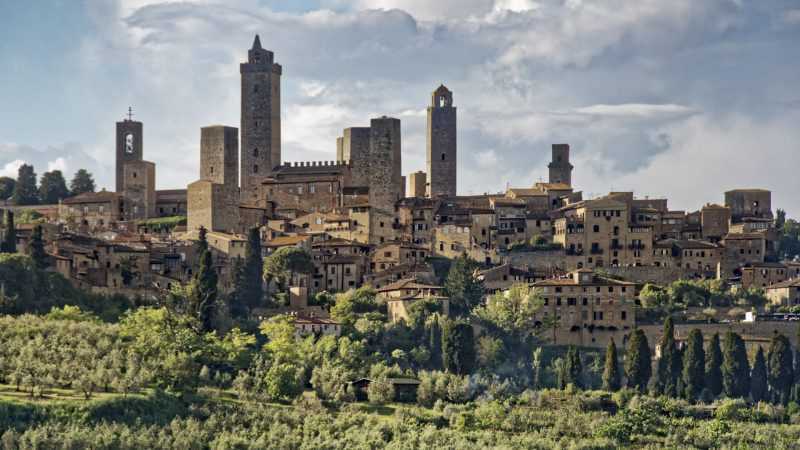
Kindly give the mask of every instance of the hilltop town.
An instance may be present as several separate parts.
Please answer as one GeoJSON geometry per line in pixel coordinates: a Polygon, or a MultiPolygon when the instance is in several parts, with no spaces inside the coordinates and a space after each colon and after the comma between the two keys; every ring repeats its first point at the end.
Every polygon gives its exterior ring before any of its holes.
{"type": "MultiPolygon", "coordinates": [[[[281,154],[281,66],[256,37],[241,66],[241,127],[214,125],[200,129],[198,179],[185,189],[156,190],[156,164],[145,159],[144,124],[129,117],[116,124],[116,190],[84,193],[62,199],[57,205],[7,206],[6,210],[20,214],[34,212],[44,225],[46,248],[53,268],[76,286],[95,292],[149,297],[190,282],[200,257],[193,249],[201,229],[206,234],[222,292],[234,289],[234,260],[245,257],[249,230],[257,230],[263,258],[287,247],[305,249],[313,263],[313,271],[293,275],[287,309],[315,323],[329,318],[324,308],[309,307],[316,295],[339,293],[369,285],[387,300],[391,320],[402,320],[413,303],[427,297],[448,306],[438,267],[464,255],[475,262],[475,274],[485,285],[487,294],[508,289],[515,283],[528,283],[545,294],[545,308],[559,315],[562,324],[553,338],[560,343],[603,347],[612,336],[622,342],[636,325],[638,294],[646,283],[664,287],[679,280],[716,280],[735,290],[762,289],[770,308],[752,311],[756,314],[800,305],[800,261],[779,259],[779,236],[769,190],[746,188],[719,193],[718,198],[698,199],[698,211],[671,210],[666,198],[637,198],[634,192],[612,192],[599,198],[585,199],[573,179],[569,144],[552,144],[548,182],[521,181],[500,194],[457,195],[457,111],[453,93],[442,84],[431,93],[427,111],[427,170],[402,175],[401,120],[385,116],[369,119],[369,125],[344,128],[329,161],[283,161],[281,154]]],[[[16,226],[17,246],[24,252],[31,238],[32,224],[16,226]]],[[[745,320],[741,307],[738,315],[722,316],[725,320],[745,320]]]]}

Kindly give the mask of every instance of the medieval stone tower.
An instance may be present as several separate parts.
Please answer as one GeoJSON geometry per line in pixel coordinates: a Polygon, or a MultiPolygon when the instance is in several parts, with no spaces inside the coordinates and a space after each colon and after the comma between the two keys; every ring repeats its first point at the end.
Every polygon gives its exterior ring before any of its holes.
{"type": "Polygon", "coordinates": [[[369,202],[372,207],[384,211],[393,213],[395,202],[403,196],[404,190],[401,171],[401,120],[384,116],[371,120],[369,147],[369,181],[369,202]]]}
{"type": "Polygon", "coordinates": [[[548,164],[549,172],[549,183],[562,183],[571,186],[571,175],[573,167],[569,161],[569,154],[570,148],[568,144],[552,144],[552,161],[548,164]]]}
{"type": "Polygon", "coordinates": [[[126,163],[133,162],[138,162],[143,160],[143,148],[142,144],[143,130],[143,126],[142,122],[132,120],[129,115],[129,118],[116,123],[116,181],[116,192],[122,193],[124,189],[124,167],[126,163]]]}
{"type": "Polygon", "coordinates": [[[188,185],[188,211],[187,228],[192,231],[204,227],[211,231],[232,232],[239,224],[238,158],[239,154],[238,139],[238,129],[231,127],[218,125],[201,128],[200,159],[200,179],[188,185]]]}
{"type": "Polygon", "coordinates": [[[251,198],[256,195],[261,181],[269,175],[273,168],[281,164],[280,80],[283,68],[274,61],[274,53],[261,47],[260,39],[257,34],[252,46],[248,53],[248,62],[240,64],[241,84],[241,185],[243,198],[251,198]]]}
{"type": "Polygon", "coordinates": [[[455,196],[457,189],[457,135],[456,109],[453,105],[452,93],[443,84],[432,93],[431,104],[427,109],[427,155],[428,193],[429,197],[455,196]]]}

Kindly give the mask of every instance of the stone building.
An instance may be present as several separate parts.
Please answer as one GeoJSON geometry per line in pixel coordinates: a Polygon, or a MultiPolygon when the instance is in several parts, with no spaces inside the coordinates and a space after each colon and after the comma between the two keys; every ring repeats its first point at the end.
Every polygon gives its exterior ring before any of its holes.
{"type": "Polygon", "coordinates": [[[746,218],[758,218],[773,219],[773,215],[771,209],[771,191],[762,189],[737,189],[725,192],[725,206],[730,208],[731,216],[731,222],[737,223],[746,218]]]}
{"type": "Polygon", "coordinates": [[[425,197],[426,193],[427,175],[424,171],[418,171],[411,173],[408,177],[408,185],[406,191],[406,197],[425,197]]]}
{"type": "Polygon", "coordinates": [[[444,85],[440,85],[431,95],[431,103],[427,110],[427,173],[429,178],[428,183],[428,197],[434,197],[444,196],[449,197],[455,196],[457,191],[457,113],[453,103],[452,93],[444,85]]]}
{"type": "Polygon", "coordinates": [[[155,164],[148,161],[140,160],[126,163],[123,167],[123,189],[124,203],[123,207],[125,220],[138,220],[156,217],[156,192],[155,188],[156,178],[155,164]]]}
{"type": "Polygon", "coordinates": [[[250,201],[256,197],[261,183],[281,161],[280,81],[283,67],[274,62],[274,53],[261,47],[260,38],[256,35],[252,47],[248,52],[248,61],[240,64],[241,86],[241,179],[242,197],[250,201]]]}
{"type": "Polygon", "coordinates": [[[194,230],[204,227],[210,231],[231,232],[239,228],[238,156],[238,129],[231,127],[218,125],[201,128],[201,150],[200,179],[188,186],[188,212],[187,229],[194,230]]]}
{"type": "Polygon", "coordinates": [[[71,229],[79,230],[84,229],[88,231],[105,228],[122,220],[122,199],[120,194],[103,190],[95,193],[89,192],[65,199],[60,202],[58,214],[59,221],[65,224],[71,229]]]}
{"type": "Polygon", "coordinates": [[[129,118],[116,123],[116,192],[122,193],[124,189],[124,167],[126,163],[141,161],[143,158],[143,126],[142,122],[131,120],[130,115],[129,118]]]}
{"type": "Polygon", "coordinates": [[[764,289],[768,287],[785,281],[790,278],[790,274],[788,268],[785,264],[779,263],[762,262],[749,264],[741,268],[741,284],[742,288],[759,288],[764,289]]]}
{"type": "Polygon", "coordinates": [[[766,296],[772,306],[796,306],[800,305],[800,278],[794,278],[770,285],[764,288],[766,296]]]}
{"type": "Polygon", "coordinates": [[[563,345],[567,344],[597,347],[604,348],[612,337],[618,344],[623,343],[626,337],[635,326],[635,312],[636,284],[597,276],[591,269],[579,269],[564,277],[539,281],[532,284],[534,291],[545,301],[543,306],[534,318],[536,326],[547,327],[541,334],[543,338],[548,339],[554,344],[563,345]]]}
{"type": "Polygon", "coordinates": [[[352,168],[352,173],[351,180],[352,186],[369,186],[369,174],[370,154],[370,127],[351,127],[343,130],[343,136],[341,137],[342,147],[341,155],[337,155],[337,161],[349,161],[352,168]]]}
{"type": "Polygon", "coordinates": [[[730,208],[710,203],[703,206],[701,210],[701,219],[702,239],[714,242],[720,242],[728,233],[731,216],[731,212],[730,208]]]}
{"type": "Polygon", "coordinates": [[[552,144],[552,159],[548,166],[549,172],[549,183],[554,184],[564,184],[568,186],[572,185],[571,175],[573,168],[569,160],[569,154],[570,148],[568,144],[552,144]]]}
{"type": "Polygon", "coordinates": [[[403,188],[401,178],[401,124],[399,119],[384,116],[371,120],[370,128],[370,140],[369,173],[368,177],[369,185],[369,204],[373,209],[377,209],[383,212],[393,213],[395,204],[402,196],[403,188]]]}

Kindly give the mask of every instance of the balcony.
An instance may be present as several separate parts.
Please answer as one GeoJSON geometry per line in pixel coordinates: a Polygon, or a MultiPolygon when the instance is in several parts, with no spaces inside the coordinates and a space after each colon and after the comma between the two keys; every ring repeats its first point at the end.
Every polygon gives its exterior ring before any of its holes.
{"type": "Polygon", "coordinates": [[[610,249],[613,250],[623,250],[624,248],[621,244],[617,243],[614,243],[610,244],[610,249]]]}

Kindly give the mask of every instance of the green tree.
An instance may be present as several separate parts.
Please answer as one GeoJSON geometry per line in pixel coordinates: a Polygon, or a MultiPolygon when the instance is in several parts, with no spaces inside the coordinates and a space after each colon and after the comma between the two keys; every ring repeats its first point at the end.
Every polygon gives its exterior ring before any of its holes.
{"type": "Polygon", "coordinates": [[[722,372],[723,388],[726,395],[731,398],[745,398],[749,392],[750,383],[749,374],[750,376],[749,364],[744,343],[741,336],[731,331],[727,332],[723,341],[723,357],[722,372]]]}
{"type": "Polygon", "coordinates": [[[715,333],[712,337],[706,352],[705,375],[705,386],[713,397],[717,397],[721,394],[723,389],[722,372],[723,357],[720,345],[719,333],[715,333]]]}
{"type": "Polygon", "coordinates": [[[42,203],[49,204],[55,204],[65,198],[69,197],[70,193],[66,186],[66,182],[61,171],[59,170],[54,170],[42,174],[39,185],[39,198],[42,203]]]}
{"type": "Polygon", "coordinates": [[[793,372],[793,357],[790,344],[788,338],[782,334],[778,334],[773,337],[768,353],[768,380],[771,396],[773,402],[785,404],[788,403],[789,397],[794,379],[793,372]]]}
{"type": "Polygon", "coordinates": [[[0,178],[0,201],[8,200],[12,197],[14,192],[16,181],[12,178],[4,176],[0,178]]]}
{"type": "Polygon", "coordinates": [[[193,288],[191,294],[191,306],[192,312],[198,320],[201,330],[207,332],[213,330],[213,324],[212,322],[217,299],[217,288],[218,276],[213,264],[213,259],[210,251],[206,250],[201,254],[200,263],[193,282],[193,288]]]}
{"type": "Polygon", "coordinates": [[[445,294],[450,299],[450,307],[451,313],[457,316],[467,316],[480,302],[484,293],[483,283],[475,277],[475,270],[479,267],[477,263],[465,254],[453,260],[453,261],[444,284],[445,294]]]}
{"type": "Polygon", "coordinates": [[[235,285],[231,305],[231,310],[234,316],[243,317],[255,308],[263,305],[263,262],[261,252],[261,241],[259,227],[249,229],[244,261],[236,261],[234,269],[235,279],[235,285]]]}
{"type": "Polygon", "coordinates": [[[628,388],[635,389],[643,393],[646,389],[652,373],[651,358],[651,354],[646,335],[641,329],[636,329],[632,334],[629,340],[625,358],[625,364],[626,384],[628,388]]]}
{"type": "Polygon", "coordinates": [[[276,281],[282,290],[293,281],[295,274],[311,274],[314,270],[314,266],[310,255],[307,250],[297,247],[282,247],[264,259],[263,268],[263,276],[268,284],[273,281],[276,281]]]}
{"type": "Polygon", "coordinates": [[[95,192],[96,186],[91,173],[84,169],[79,169],[74,175],[73,179],[70,182],[70,194],[74,196],[79,195],[84,193],[95,192]]]}
{"type": "Polygon", "coordinates": [[[201,226],[198,231],[198,239],[195,243],[195,250],[198,257],[202,256],[204,251],[208,250],[207,231],[205,227],[201,226]]]}
{"type": "Polygon", "coordinates": [[[472,326],[467,323],[448,321],[443,328],[442,338],[443,367],[447,372],[463,375],[471,373],[474,367],[476,358],[475,351],[474,336],[472,326]]]}
{"type": "Polygon", "coordinates": [[[40,270],[47,268],[48,264],[47,254],[45,253],[43,235],[43,229],[42,225],[37,225],[34,227],[29,246],[29,253],[34,262],[35,266],[40,270]]]}
{"type": "Polygon", "coordinates": [[[767,369],[763,349],[760,345],[756,354],[751,373],[750,390],[750,394],[753,402],[758,402],[767,399],[768,390],[767,369]]]}
{"type": "Polygon", "coordinates": [[[682,375],[685,394],[687,399],[694,400],[698,399],[704,387],[705,369],[705,355],[703,337],[702,332],[698,329],[693,329],[688,336],[687,347],[683,355],[683,371],[682,375]]]}
{"type": "Polygon", "coordinates": [[[16,242],[16,231],[14,221],[14,213],[10,210],[6,210],[5,216],[4,237],[2,243],[0,243],[0,253],[17,253],[16,242]]]}
{"type": "Polygon", "coordinates": [[[36,184],[37,178],[32,165],[24,164],[18,168],[18,175],[15,186],[14,194],[12,198],[14,203],[18,205],[33,205],[39,203],[38,190],[36,184]]]}
{"type": "Polygon", "coordinates": [[[534,316],[543,304],[543,300],[535,293],[534,289],[526,284],[519,283],[514,285],[507,291],[498,292],[487,299],[486,305],[475,310],[475,315],[481,319],[508,334],[516,343],[520,343],[529,336],[533,334],[535,330],[534,316]]]}
{"type": "Polygon", "coordinates": [[[581,359],[577,347],[570,345],[568,348],[565,360],[565,370],[566,380],[565,384],[567,385],[571,384],[579,388],[582,388],[581,377],[583,369],[581,359]]]}
{"type": "Polygon", "coordinates": [[[613,337],[606,348],[604,370],[602,376],[603,389],[611,392],[619,390],[621,386],[621,378],[618,365],[617,349],[613,337]]]}
{"type": "Polygon", "coordinates": [[[542,376],[543,376],[545,367],[544,366],[542,347],[540,346],[534,349],[532,355],[532,373],[531,386],[533,389],[537,389],[541,388],[542,384],[542,376]]]}
{"type": "Polygon", "coordinates": [[[663,334],[659,343],[660,353],[654,386],[656,393],[674,397],[678,395],[678,381],[681,375],[680,366],[681,364],[679,351],[675,342],[674,329],[674,325],[672,317],[668,316],[665,320],[663,334]]]}
{"type": "Polygon", "coordinates": [[[430,353],[430,360],[433,368],[440,368],[442,363],[442,328],[440,324],[441,319],[439,314],[434,314],[429,317],[427,325],[428,331],[428,346],[430,353]]]}

